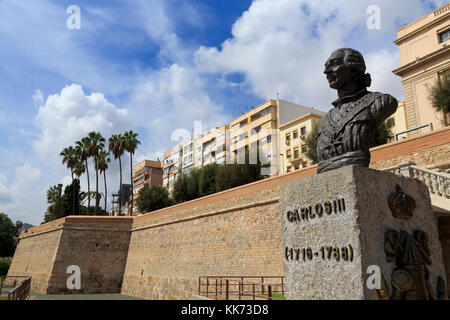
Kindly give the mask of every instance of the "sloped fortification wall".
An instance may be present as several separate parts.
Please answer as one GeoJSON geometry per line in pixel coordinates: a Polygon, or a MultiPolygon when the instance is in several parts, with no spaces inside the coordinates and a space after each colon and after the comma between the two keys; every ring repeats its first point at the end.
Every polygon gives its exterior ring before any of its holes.
{"type": "Polygon", "coordinates": [[[132,218],[84,217],[68,217],[45,225],[31,229],[26,233],[22,233],[9,273],[16,276],[27,275],[32,277],[32,290],[44,294],[81,293],[120,293],[122,281],[128,250],[132,218]],[[81,272],[81,290],[68,290],[67,285],[67,279],[71,275],[67,273],[67,268],[73,265],[79,267],[81,272]]]}
{"type": "Polygon", "coordinates": [[[22,234],[14,255],[11,266],[7,276],[32,276],[32,290],[39,293],[46,293],[49,281],[51,277],[55,259],[58,249],[62,232],[63,219],[54,221],[45,225],[33,228],[22,234]]]}

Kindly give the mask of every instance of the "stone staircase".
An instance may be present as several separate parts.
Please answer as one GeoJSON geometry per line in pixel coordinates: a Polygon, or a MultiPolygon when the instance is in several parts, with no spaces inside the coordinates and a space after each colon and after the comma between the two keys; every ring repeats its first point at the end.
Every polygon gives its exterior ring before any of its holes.
{"type": "Polygon", "coordinates": [[[450,214],[450,174],[448,173],[450,169],[442,170],[431,170],[419,167],[413,162],[405,162],[393,167],[381,169],[383,171],[391,172],[395,174],[420,180],[425,183],[429,190],[433,209],[433,211],[437,213],[450,214]]]}

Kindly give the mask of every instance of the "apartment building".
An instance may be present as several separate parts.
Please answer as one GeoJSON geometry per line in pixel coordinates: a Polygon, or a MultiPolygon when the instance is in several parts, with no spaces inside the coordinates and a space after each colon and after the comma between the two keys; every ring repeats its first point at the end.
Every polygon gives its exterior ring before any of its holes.
{"type": "Polygon", "coordinates": [[[318,110],[314,110],[306,114],[284,124],[279,127],[279,137],[280,155],[279,160],[280,174],[286,173],[301,169],[311,165],[312,161],[306,155],[307,151],[306,138],[311,132],[316,124],[317,126],[322,118],[326,113],[318,110]]]}
{"type": "Polygon", "coordinates": [[[159,161],[144,160],[133,167],[133,183],[131,197],[133,197],[133,205],[132,214],[135,215],[140,213],[137,208],[137,204],[136,201],[139,196],[139,191],[146,186],[159,185],[163,185],[163,174],[162,163],[159,161]]]}
{"type": "MultiPolygon", "coordinates": [[[[431,123],[433,128],[437,129],[442,127],[444,122],[444,114],[436,111],[432,106],[430,98],[430,88],[436,84],[445,81],[450,81],[450,4],[446,4],[440,8],[431,12],[425,16],[399,29],[397,33],[397,40],[393,41],[399,47],[400,59],[400,67],[392,72],[402,78],[405,98],[405,107],[406,125],[408,129],[414,128],[431,123]]],[[[409,133],[414,134],[425,132],[430,129],[422,129],[409,133]]]]}
{"type": "Polygon", "coordinates": [[[256,151],[260,156],[261,161],[265,164],[271,164],[269,175],[275,175],[281,172],[280,167],[284,167],[280,162],[279,155],[281,154],[278,131],[283,128],[295,119],[298,119],[309,114],[319,115],[326,114],[317,110],[282,100],[270,100],[230,122],[230,136],[231,142],[230,151],[234,158],[239,160],[244,156],[246,151],[254,155],[256,151]]]}
{"type": "Polygon", "coordinates": [[[398,134],[407,130],[406,113],[405,102],[400,102],[399,100],[397,111],[390,117],[385,121],[386,125],[387,128],[391,131],[392,135],[392,140],[396,140],[394,138],[398,133],[397,140],[400,140],[408,137],[409,136],[405,133],[406,134],[398,134]]]}
{"type": "Polygon", "coordinates": [[[173,148],[164,154],[163,169],[163,184],[168,190],[170,195],[172,191],[174,184],[176,180],[182,172],[183,150],[183,145],[178,145],[173,148]]]}

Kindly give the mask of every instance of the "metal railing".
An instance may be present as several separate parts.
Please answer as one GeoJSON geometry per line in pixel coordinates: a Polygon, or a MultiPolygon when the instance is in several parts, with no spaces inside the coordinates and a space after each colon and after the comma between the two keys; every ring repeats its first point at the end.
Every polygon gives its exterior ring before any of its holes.
{"type": "Polygon", "coordinates": [[[432,130],[433,132],[433,125],[430,121],[430,123],[422,125],[412,128],[399,132],[394,135],[394,140],[397,141],[398,141],[398,137],[403,134],[411,132],[417,130],[427,127],[429,127],[431,132],[432,130]]]}
{"type": "Polygon", "coordinates": [[[9,276],[5,277],[0,277],[0,296],[2,296],[4,289],[8,290],[8,295],[7,293],[8,300],[26,300],[29,298],[31,289],[31,277],[25,276],[9,276]]]}
{"type": "Polygon", "coordinates": [[[417,179],[425,183],[428,188],[430,193],[444,198],[449,199],[450,197],[450,174],[444,172],[440,172],[427,169],[419,167],[413,162],[408,162],[380,170],[384,171],[391,172],[395,174],[417,179]]]}
{"type": "Polygon", "coordinates": [[[198,295],[217,300],[254,300],[258,299],[269,300],[283,300],[285,295],[286,287],[283,276],[205,276],[199,277],[198,288],[198,295]]]}

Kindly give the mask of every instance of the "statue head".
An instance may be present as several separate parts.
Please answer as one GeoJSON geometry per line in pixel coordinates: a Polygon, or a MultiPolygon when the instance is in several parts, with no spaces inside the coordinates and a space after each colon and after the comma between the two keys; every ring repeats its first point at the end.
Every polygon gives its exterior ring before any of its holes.
{"type": "Polygon", "coordinates": [[[364,88],[370,87],[371,83],[371,79],[370,74],[365,74],[366,68],[364,59],[361,53],[356,50],[348,48],[341,48],[343,49],[338,49],[333,52],[325,64],[325,68],[324,73],[326,76],[331,88],[338,90],[343,88],[347,85],[352,82],[359,87],[364,88]]]}

